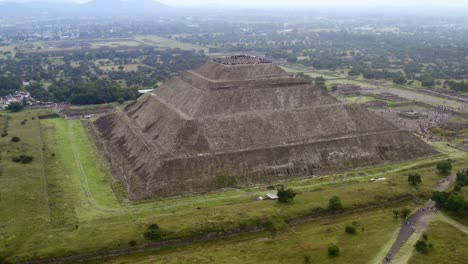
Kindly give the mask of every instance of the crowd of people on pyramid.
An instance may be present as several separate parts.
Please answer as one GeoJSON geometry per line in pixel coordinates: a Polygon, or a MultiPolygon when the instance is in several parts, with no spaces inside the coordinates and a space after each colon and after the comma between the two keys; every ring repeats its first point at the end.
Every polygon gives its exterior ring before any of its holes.
{"type": "Polygon", "coordinates": [[[430,140],[435,141],[444,141],[444,139],[438,137],[432,134],[429,130],[430,128],[438,126],[446,122],[457,110],[455,108],[447,106],[439,106],[429,111],[419,112],[413,111],[415,116],[420,116],[416,118],[406,118],[399,116],[400,111],[393,109],[388,109],[376,111],[376,113],[382,116],[387,116],[393,123],[399,127],[420,132],[421,135],[430,140]]]}
{"type": "Polygon", "coordinates": [[[451,115],[455,112],[455,109],[451,107],[447,106],[439,106],[435,108],[434,107],[433,112],[434,114],[429,116],[429,118],[423,121],[418,121],[419,129],[420,133],[423,135],[427,138],[434,141],[440,141],[444,140],[440,138],[433,135],[429,130],[431,128],[439,125],[446,122],[451,115]]]}
{"type": "Polygon", "coordinates": [[[230,57],[216,58],[212,60],[216,62],[225,65],[230,65],[249,64],[254,64],[269,63],[273,62],[271,60],[261,57],[245,55],[235,55],[230,57]]]}

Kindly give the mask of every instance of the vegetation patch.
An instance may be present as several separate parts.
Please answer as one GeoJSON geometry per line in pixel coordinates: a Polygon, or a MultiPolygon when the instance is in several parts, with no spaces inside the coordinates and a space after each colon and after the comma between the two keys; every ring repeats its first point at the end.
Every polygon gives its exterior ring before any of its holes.
{"type": "Polygon", "coordinates": [[[446,222],[440,217],[436,215],[434,220],[429,225],[425,233],[429,240],[421,239],[414,246],[414,252],[408,262],[410,264],[442,263],[447,264],[453,264],[464,263],[468,258],[468,252],[466,249],[468,246],[468,234],[460,230],[446,222]]]}
{"type": "Polygon", "coordinates": [[[12,161],[19,163],[21,163],[25,164],[30,163],[33,161],[33,157],[28,155],[18,155],[20,156],[16,156],[12,157],[12,161]]]}

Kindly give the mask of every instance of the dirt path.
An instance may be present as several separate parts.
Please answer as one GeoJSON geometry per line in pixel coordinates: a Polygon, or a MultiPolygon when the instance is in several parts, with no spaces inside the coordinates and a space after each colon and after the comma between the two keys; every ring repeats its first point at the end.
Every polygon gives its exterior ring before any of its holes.
{"type": "MultiPolygon", "coordinates": [[[[390,250],[387,254],[382,261],[382,263],[391,263],[394,257],[411,237],[416,230],[419,233],[421,233],[425,230],[431,219],[434,214],[437,213],[437,209],[435,209],[435,201],[429,200],[417,211],[406,219],[404,221],[401,226],[397,237],[390,250]]],[[[456,179],[455,174],[451,174],[445,178],[440,181],[436,188],[437,191],[442,191],[448,188],[456,179]]]]}

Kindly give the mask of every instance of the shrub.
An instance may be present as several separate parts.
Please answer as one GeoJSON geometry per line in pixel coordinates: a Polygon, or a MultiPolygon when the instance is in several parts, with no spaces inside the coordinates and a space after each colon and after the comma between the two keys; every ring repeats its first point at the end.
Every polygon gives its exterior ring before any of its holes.
{"type": "Polygon", "coordinates": [[[11,138],[11,141],[14,142],[19,142],[20,140],[20,138],[16,136],[15,136],[11,138]]]}
{"type": "Polygon", "coordinates": [[[445,160],[438,162],[436,166],[437,170],[438,170],[443,173],[446,173],[452,169],[452,165],[450,160],[445,160]]]}
{"type": "Polygon", "coordinates": [[[32,156],[24,155],[19,155],[21,156],[16,156],[12,157],[12,161],[19,163],[28,164],[26,163],[31,163],[33,161],[33,157],[32,156]]]}
{"type": "Polygon", "coordinates": [[[144,234],[144,237],[148,240],[156,240],[161,238],[162,236],[161,230],[157,224],[150,224],[144,234]]]}
{"type": "Polygon", "coordinates": [[[419,253],[426,254],[429,252],[429,248],[427,244],[424,240],[418,240],[414,246],[414,247],[419,253]]]}
{"type": "Polygon", "coordinates": [[[6,131],[2,133],[1,136],[1,137],[5,137],[8,136],[8,131],[7,133],[6,131]]]}
{"type": "Polygon", "coordinates": [[[421,175],[417,173],[415,174],[408,174],[408,181],[411,185],[416,186],[422,182],[421,177],[421,175]]]}
{"type": "Polygon", "coordinates": [[[22,104],[17,102],[13,103],[12,103],[7,106],[6,110],[13,112],[18,112],[22,110],[23,108],[22,104]]]}
{"type": "Polygon", "coordinates": [[[129,244],[130,247],[133,247],[137,245],[137,241],[135,240],[130,240],[128,244],[129,244]]]}
{"type": "Polygon", "coordinates": [[[328,205],[329,210],[337,210],[342,208],[342,206],[341,199],[337,196],[333,196],[329,201],[329,207],[328,205]]]}
{"type": "Polygon", "coordinates": [[[120,104],[122,104],[126,101],[121,97],[117,99],[117,102],[120,104]]]}
{"type": "Polygon", "coordinates": [[[357,231],[355,227],[351,225],[347,225],[345,228],[345,232],[348,234],[357,234],[357,231]]]}
{"type": "Polygon", "coordinates": [[[284,189],[284,187],[282,187],[277,190],[278,201],[282,203],[286,203],[293,200],[296,195],[296,194],[293,189],[284,189]]]}
{"type": "Polygon", "coordinates": [[[339,256],[340,252],[340,250],[338,246],[334,244],[330,244],[332,245],[329,245],[328,250],[328,254],[330,257],[334,257],[339,256]]]}
{"type": "Polygon", "coordinates": [[[406,208],[402,210],[400,215],[402,219],[403,218],[407,218],[411,213],[411,210],[407,208],[406,208]]]}

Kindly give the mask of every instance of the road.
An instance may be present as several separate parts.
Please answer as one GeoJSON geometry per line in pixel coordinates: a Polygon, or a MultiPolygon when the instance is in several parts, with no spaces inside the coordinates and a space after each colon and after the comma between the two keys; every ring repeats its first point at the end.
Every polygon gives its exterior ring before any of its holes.
{"type": "MultiPolygon", "coordinates": [[[[411,236],[416,230],[421,231],[425,230],[431,218],[438,211],[431,209],[435,207],[435,201],[430,200],[425,203],[423,207],[419,208],[416,212],[403,221],[399,232],[396,240],[387,254],[381,262],[385,264],[392,262],[393,258],[400,250],[405,243],[411,236]]],[[[451,174],[440,181],[439,182],[436,189],[438,191],[444,191],[454,182],[456,178],[455,174],[451,174]]]]}

